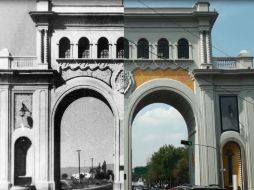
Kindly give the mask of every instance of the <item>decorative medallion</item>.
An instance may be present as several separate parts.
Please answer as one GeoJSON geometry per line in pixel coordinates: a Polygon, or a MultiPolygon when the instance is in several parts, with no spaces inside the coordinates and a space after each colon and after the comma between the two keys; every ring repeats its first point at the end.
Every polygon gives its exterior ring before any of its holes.
{"type": "Polygon", "coordinates": [[[129,89],[132,83],[132,81],[131,76],[129,71],[126,71],[122,69],[118,72],[117,73],[115,77],[113,77],[113,79],[112,86],[119,92],[122,94],[125,94],[129,89]]]}

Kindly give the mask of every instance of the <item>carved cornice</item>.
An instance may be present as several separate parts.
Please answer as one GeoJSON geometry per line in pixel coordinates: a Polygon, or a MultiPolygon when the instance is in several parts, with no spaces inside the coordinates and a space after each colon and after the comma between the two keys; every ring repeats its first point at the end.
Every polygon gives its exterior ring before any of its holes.
{"type": "Polygon", "coordinates": [[[74,71],[77,70],[83,70],[81,71],[90,70],[92,71],[100,69],[101,71],[109,69],[114,70],[114,65],[117,65],[123,63],[123,60],[121,59],[111,60],[113,59],[69,59],[63,58],[65,59],[58,59],[56,60],[60,66],[60,70],[64,71],[69,70],[69,69],[74,71]]]}
{"type": "Polygon", "coordinates": [[[38,25],[53,24],[51,25],[58,27],[65,26],[80,26],[78,27],[85,26],[120,26],[124,27],[124,18],[123,13],[66,13],[46,12],[33,11],[29,13],[35,23],[38,25]]]}
{"type": "Polygon", "coordinates": [[[159,69],[163,70],[170,69],[176,70],[174,69],[184,68],[188,69],[194,62],[193,60],[182,59],[176,60],[163,60],[159,59],[155,60],[147,59],[138,59],[136,60],[124,60],[125,69],[132,72],[133,71],[137,69],[146,70],[154,70],[159,69]]]}

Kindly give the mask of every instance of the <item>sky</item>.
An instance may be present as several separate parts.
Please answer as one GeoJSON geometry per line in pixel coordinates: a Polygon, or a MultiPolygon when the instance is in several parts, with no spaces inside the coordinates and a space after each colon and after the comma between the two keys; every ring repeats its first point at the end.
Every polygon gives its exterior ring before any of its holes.
{"type": "Polygon", "coordinates": [[[112,112],[106,104],[100,100],[92,97],[85,97],[78,99],[68,106],[63,115],[61,123],[61,167],[78,167],[78,155],[76,150],[80,149],[81,151],[80,155],[81,159],[81,167],[85,165],[91,167],[91,158],[94,158],[94,166],[98,166],[98,163],[101,163],[105,160],[107,164],[113,164],[114,144],[114,120],[112,112]]]}

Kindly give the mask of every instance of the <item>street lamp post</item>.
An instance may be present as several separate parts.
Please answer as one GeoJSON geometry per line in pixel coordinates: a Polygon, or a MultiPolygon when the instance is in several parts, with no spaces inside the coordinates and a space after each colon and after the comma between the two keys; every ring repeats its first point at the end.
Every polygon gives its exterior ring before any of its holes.
{"type": "Polygon", "coordinates": [[[92,182],[93,180],[93,159],[95,158],[91,158],[92,164],[92,182]]]}
{"type": "Polygon", "coordinates": [[[81,183],[80,174],[80,154],[81,150],[76,150],[78,153],[78,163],[79,177],[79,183],[81,183]]]}

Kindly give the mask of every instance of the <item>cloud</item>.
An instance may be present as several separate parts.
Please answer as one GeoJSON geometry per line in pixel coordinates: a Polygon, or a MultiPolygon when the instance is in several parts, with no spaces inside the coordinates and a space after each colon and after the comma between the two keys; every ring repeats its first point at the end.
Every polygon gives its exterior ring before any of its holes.
{"type": "Polygon", "coordinates": [[[133,160],[133,166],[145,165],[148,158],[156,151],[162,146],[166,144],[171,144],[175,146],[180,146],[180,140],[187,139],[187,127],[185,122],[183,118],[179,112],[175,108],[163,104],[155,106],[148,106],[139,112],[134,121],[132,127],[132,138],[133,160]]]}

